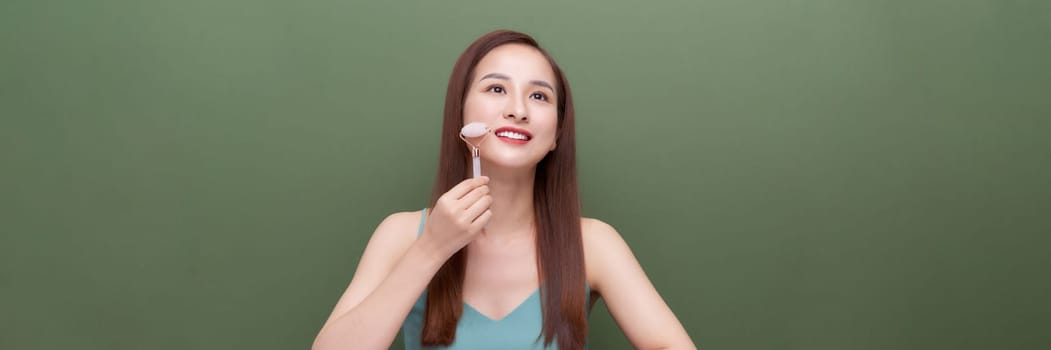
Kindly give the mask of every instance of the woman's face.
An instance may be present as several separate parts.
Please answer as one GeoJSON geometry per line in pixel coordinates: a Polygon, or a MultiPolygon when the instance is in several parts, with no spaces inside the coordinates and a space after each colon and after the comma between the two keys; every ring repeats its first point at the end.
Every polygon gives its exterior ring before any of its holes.
{"type": "Polygon", "coordinates": [[[506,44],[492,50],[482,58],[476,66],[465,99],[463,111],[464,125],[474,122],[484,122],[493,132],[479,145],[481,157],[488,165],[510,168],[533,168],[545,155],[556,148],[557,119],[556,82],[554,73],[546,58],[537,49],[521,44],[506,44]]]}

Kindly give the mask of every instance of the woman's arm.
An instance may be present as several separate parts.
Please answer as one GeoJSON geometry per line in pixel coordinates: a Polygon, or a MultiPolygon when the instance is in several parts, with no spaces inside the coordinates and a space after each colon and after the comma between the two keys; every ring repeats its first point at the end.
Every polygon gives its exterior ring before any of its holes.
{"type": "Polygon", "coordinates": [[[352,280],[314,341],[312,350],[333,349],[387,349],[392,343],[413,305],[446,258],[432,253],[437,249],[427,249],[424,242],[415,239],[416,227],[420,217],[414,213],[404,212],[390,215],[377,227],[362,256],[352,280]]]}
{"type": "Polygon", "coordinates": [[[416,238],[416,224],[422,219],[416,213],[397,213],[390,216],[378,226],[364,252],[350,284],[313,343],[313,350],[332,349],[388,349],[415,302],[445,261],[467,244],[479,233],[491,217],[488,177],[466,179],[441,196],[428,216],[422,233],[416,238]]]}
{"type": "Polygon", "coordinates": [[[583,226],[585,251],[592,288],[600,293],[612,317],[636,349],[696,349],[687,332],[653,286],[627,244],[613,227],[601,221],[593,219],[584,219],[583,226]]]}

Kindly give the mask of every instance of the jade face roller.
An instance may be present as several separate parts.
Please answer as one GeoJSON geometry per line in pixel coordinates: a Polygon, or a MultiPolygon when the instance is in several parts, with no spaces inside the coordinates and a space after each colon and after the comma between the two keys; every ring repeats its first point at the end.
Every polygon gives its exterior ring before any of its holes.
{"type": "Polygon", "coordinates": [[[485,137],[489,135],[491,130],[483,123],[477,122],[465,125],[460,131],[460,138],[469,145],[471,146],[473,163],[473,178],[481,177],[480,168],[479,146],[483,140],[484,142],[485,137]],[[469,138],[479,138],[479,137],[483,138],[475,144],[467,140],[469,138]]]}

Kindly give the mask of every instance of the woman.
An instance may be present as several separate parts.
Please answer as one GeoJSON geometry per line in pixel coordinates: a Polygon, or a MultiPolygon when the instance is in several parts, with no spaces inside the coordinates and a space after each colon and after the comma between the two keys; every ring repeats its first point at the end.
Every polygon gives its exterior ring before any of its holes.
{"type": "Polygon", "coordinates": [[[528,35],[510,31],[494,31],[483,36],[470,45],[455,64],[447,89],[438,173],[429,209],[391,214],[377,227],[361,258],[355,275],[314,342],[314,349],[387,349],[402,328],[407,349],[434,348],[461,349],[583,349],[587,334],[587,313],[598,298],[603,298],[613,317],[636,349],[695,348],[681,324],[656,291],[621,237],[612,227],[596,219],[581,218],[576,174],[573,106],[568,83],[555,61],[528,35]],[[486,123],[494,132],[480,144],[484,177],[468,178],[471,154],[458,135],[462,125],[474,122],[486,123]]]}

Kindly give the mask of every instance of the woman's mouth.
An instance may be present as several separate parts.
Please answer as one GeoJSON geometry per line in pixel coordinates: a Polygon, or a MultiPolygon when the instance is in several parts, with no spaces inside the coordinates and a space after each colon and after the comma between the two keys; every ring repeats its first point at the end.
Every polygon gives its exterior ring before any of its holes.
{"type": "Polygon", "coordinates": [[[498,139],[505,142],[513,144],[524,144],[528,142],[532,137],[528,131],[521,129],[509,127],[503,127],[498,129],[494,133],[498,139]]]}

